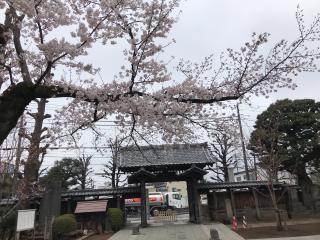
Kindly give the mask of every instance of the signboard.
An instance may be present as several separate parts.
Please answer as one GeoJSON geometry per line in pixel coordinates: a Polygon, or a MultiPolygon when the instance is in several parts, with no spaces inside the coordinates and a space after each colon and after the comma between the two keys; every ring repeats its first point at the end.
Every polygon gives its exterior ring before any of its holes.
{"type": "Polygon", "coordinates": [[[18,232],[28,230],[34,229],[35,217],[36,209],[29,209],[27,210],[18,210],[17,227],[16,231],[18,232]]]}

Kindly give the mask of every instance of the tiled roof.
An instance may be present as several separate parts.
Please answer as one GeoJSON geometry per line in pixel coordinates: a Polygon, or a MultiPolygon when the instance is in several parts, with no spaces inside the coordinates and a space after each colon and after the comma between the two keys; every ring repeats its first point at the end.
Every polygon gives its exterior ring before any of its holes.
{"type": "Polygon", "coordinates": [[[141,167],[148,166],[177,165],[188,164],[210,164],[214,163],[214,160],[208,149],[206,142],[201,144],[184,144],[162,145],[154,145],[144,146],[140,147],[134,146],[127,147],[120,150],[120,158],[117,165],[121,168],[141,167]]]}
{"type": "Polygon", "coordinates": [[[88,196],[105,196],[110,195],[110,196],[118,194],[131,194],[140,193],[140,188],[138,187],[120,187],[122,188],[118,188],[98,189],[94,189],[76,190],[66,191],[61,193],[61,197],[69,197],[88,196]]]}
{"type": "Polygon", "coordinates": [[[75,213],[83,213],[100,212],[106,212],[107,204],[107,200],[101,200],[97,201],[86,201],[78,202],[75,211],[75,213]]]}
{"type": "MultiPolygon", "coordinates": [[[[244,181],[240,182],[231,182],[213,183],[199,183],[197,187],[199,190],[212,189],[216,189],[235,188],[250,188],[255,187],[266,186],[270,183],[267,181],[244,181]]],[[[273,183],[274,186],[291,186],[284,183],[278,182],[273,183]]]]}

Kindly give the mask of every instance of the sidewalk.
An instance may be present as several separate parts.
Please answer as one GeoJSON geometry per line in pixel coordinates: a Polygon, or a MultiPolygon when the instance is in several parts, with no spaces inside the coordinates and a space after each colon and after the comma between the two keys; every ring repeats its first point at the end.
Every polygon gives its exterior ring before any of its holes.
{"type": "Polygon", "coordinates": [[[219,233],[220,239],[223,240],[243,240],[245,239],[232,230],[227,226],[223,224],[219,223],[212,223],[214,224],[203,225],[201,225],[207,229],[208,236],[210,236],[210,229],[212,228],[216,229],[219,233]]]}
{"type": "Polygon", "coordinates": [[[128,228],[129,229],[124,229],[115,234],[110,240],[206,240],[210,239],[210,228],[214,228],[218,230],[221,240],[245,240],[243,238],[231,230],[226,226],[222,224],[198,225],[196,224],[177,224],[171,223],[170,225],[158,226],[152,226],[145,228],[140,229],[141,235],[132,235],[132,230],[128,228]]]}
{"type": "Polygon", "coordinates": [[[257,239],[249,239],[252,240],[318,240],[320,239],[320,235],[315,235],[311,236],[297,237],[278,238],[273,238],[257,239]]]}

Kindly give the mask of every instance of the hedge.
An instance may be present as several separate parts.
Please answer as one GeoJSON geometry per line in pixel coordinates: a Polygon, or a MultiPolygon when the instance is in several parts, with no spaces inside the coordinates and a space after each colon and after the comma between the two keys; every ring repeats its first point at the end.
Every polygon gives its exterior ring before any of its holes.
{"type": "Polygon", "coordinates": [[[111,223],[111,229],[114,231],[118,231],[122,227],[124,223],[123,218],[123,213],[121,209],[117,208],[109,208],[107,212],[107,215],[111,223]]]}
{"type": "Polygon", "coordinates": [[[75,216],[72,214],[67,214],[56,217],[54,220],[52,229],[53,231],[54,238],[60,239],[59,238],[64,234],[66,234],[75,231],[77,228],[77,224],[75,216]]]}

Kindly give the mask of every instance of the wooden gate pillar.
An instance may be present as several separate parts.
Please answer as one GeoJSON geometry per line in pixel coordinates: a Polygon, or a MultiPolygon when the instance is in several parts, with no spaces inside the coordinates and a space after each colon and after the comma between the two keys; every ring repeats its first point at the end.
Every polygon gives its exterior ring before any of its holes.
{"type": "Polygon", "coordinates": [[[198,192],[196,185],[197,185],[197,181],[194,177],[192,180],[193,184],[194,203],[195,205],[194,209],[195,213],[195,223],[197,224],[201,224],[201,211],[200,194],[198,192]]]}
{"type": "Polygon", "coordinates": [[[191,179],[188,179],[187,182],[187,191],[188,199],[189,215],[189,221],[191,222],[195,222],[194,209],[194,200],[193,196],[192,183],[191,179]]]}
{"type": "Polygon", "coordinates": [[[127,221],[127,215],[125,205],[125,199],[124,195],[122,195],[119,200],[120,204],[120,209],[121,209],[123,213],[124,222],[126,225],[127,221]]]}
{"type": "Polygon", "coordinates": [[[141,190],[141,227],[146,227],[147,225],[147,214],[146,209],[147,211],[147,200],[145,182],[143,179],[140,184],[141,190]]]}
{"type": "Polygon", "coordinates": [[[230,195],[231,206],[232,210],[233,216],[237,216],[235,201],[235,199],[233,189],[229,189],[230,195]]]}
{"type": "Polygon", "coordinates": [[[117,195],[115,198],[116,198],[116,206],[117,208],[121,208],[121,201],[120,196],[117,195]]]}
{"type": "Polygon", "coordinates": [[[211,221],[215,221],[216,220],[216,216],[215,201],[215,192],[210,192],[210,190],[207,194],[208,206],[209,213],[209,217],[211,221]]]}
{"type": "Polygon", "coordinates": [[[195,223],[200,224],[201,222],[200,203],[200,197],[197,190],[196,186],[197,182],[196,178],[193,177],[189,179],[188,178],[187,183],[188,198],[189,212],[189,221],[195,223]]]}
{"type": "Polygon", "coordinates": [[[256,219],[259,220],[261,219],[261,214],[259,205],[259,201],[256,190],[254,189],[256,188],[252,188],[252,191],[255,205],[256,213],[256,219]]]}

